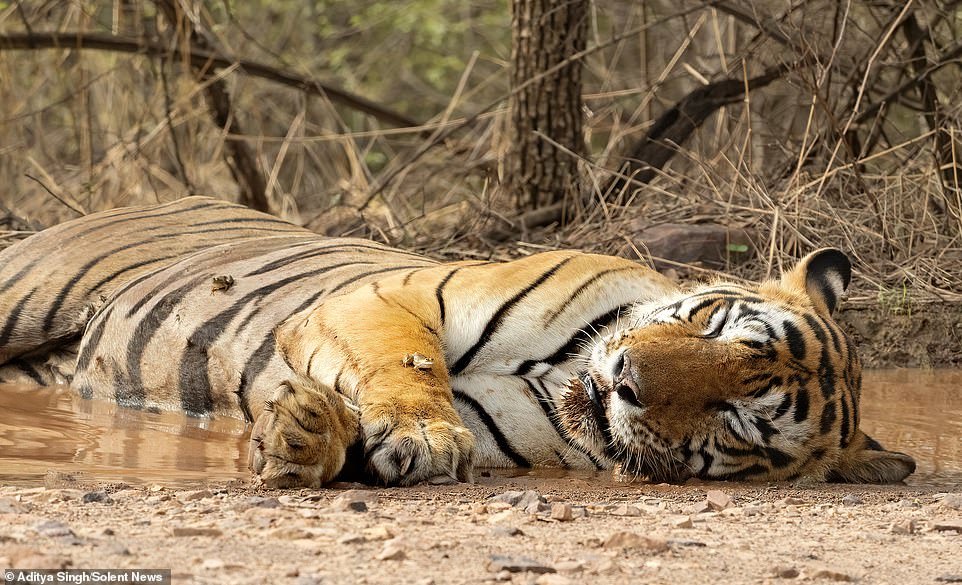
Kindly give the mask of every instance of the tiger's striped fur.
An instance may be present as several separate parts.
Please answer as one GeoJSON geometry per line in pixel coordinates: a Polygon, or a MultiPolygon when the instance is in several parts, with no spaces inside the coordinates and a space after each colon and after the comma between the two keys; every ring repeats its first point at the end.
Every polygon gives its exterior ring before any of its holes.
{"type": "MultiPolygon", "coordinates": [[[[194,416],[235,416],[253,423],[251,469],[269,485],[318,485],[336,476],[351,455],[383,482],[407,484],[440,474],[468,480],[473,466],[556,466],[600,469],[623,463],[628,471],[658,478],[684,476],[643,454],[681,449],[685,467],[701,477],[733,476],[754,464],[752,478],[807,476],[823,479],[834,473],[845,480],[895,480],[894,475],[846,474],[836,469],[847,451],[869,446],[857,430],[858,357],[827,315],[815,316],[837,343],[816,344],[818,334],[806,317],[816,303],[806,290],[775,294],[779,304],[765,307],[785,323],[784,310],[803,316],[792,321],[810,346],[799,359],[793,330],[783,325],[731,367],[699,367],[680,340],[692,336],[712,307],[689,308],[715,296],[748,305],[769,293],[731,287],[686,294],[656,272],[624,259],[573,252],[549,252],[505,263],[475,262],[442,263],[365,240],[324,238],[254,211],[204,198],[189,198],[164,206],[125,209],[91,215],[50,229],[0,253],[0,305],[6,312],[0,379],[69,380],[82,396],[110,399],[133,409],[181,409],[194,416]],[[786,428],[803,439],[789,447],[772,445],[773,433],[747,431],[695,444],[688,420],[702,421],[704,410],[761,412],[810,390],[782,371],[814,372],[824,367],[846,374],[832,377],[822,403],[810,396],[806,424],[830,402],[849,405],[843,415],[809,434],[786,428]],[[633,379],[618,383],[603,377],[616,350],[628,348],[636,377],[643,371],[641,347],[663,347],[657,380],[633,379]],[[659,426],[620,411],[624,384],[633,388],[642,413],[664,394],[659,426]],[[656,344],[646,338],[661,322],[662,306],[690,309],[656,344]],[[735,462],[722,468],[704,460],[727,452],[735,462]],[[840,432],[846,443],[839,449],[813,437],[837,437],[840,432]],[[672,438],[675,423],[687,442],[672,438]],[[788,454],[793,465],[776,465],[788,454]],[[585,388],[569,381],[584,378],[585,388]]],[[[798,417],[798,397],[785,410],[798,417]]]]}

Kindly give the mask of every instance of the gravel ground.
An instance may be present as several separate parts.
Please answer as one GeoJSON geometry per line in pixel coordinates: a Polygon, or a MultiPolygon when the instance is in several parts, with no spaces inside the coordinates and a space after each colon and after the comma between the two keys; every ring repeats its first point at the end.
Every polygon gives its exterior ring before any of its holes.
{"type": "Polygon", "coordinates": [[[714,583],[782,583],[800,581],[912,584],[962,582],[962,492],[957,488],[891,486],[699,484],[679,486],[616,483],[599,476],[562,476],[543,472],[508,477],[483,474],[475,484],[374,490],[347,484],[324,490],[258,490],[238,481],[185,488],[71,482],[49,476],[45,487],[0,486],[0,567],[37,568],[171,568],[174,583],[437,583],[714,583]]]}

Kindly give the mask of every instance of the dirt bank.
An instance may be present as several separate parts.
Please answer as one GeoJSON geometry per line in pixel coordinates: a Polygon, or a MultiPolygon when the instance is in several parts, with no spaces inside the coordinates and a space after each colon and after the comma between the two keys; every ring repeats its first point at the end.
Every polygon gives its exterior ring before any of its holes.
{"type": "Polygon", "coordinates": [[[857,306],[843,309],[838,316],[839,321],[856,342],[865,368],[887,368],[896,367],[919,368],[962,367],[962,304],[956,303],[892,304],[883,302],[882,304],[857,306]]]}
{"type": "Polygon", "coordinates": [[[350,489],[262,491],[239,484],[217,484],[188,489],[87,484],[48,488],[0,487],[0,567],[49,568],[171,568],[174,583],[471,583],[498,582],[553,584],[576,583],[778,583],[813,579],[892,584],[962,582],[962,493],[907,486],[866,487],[711,484],[678,486],[612,483],[604,477],[547,477],[479,477],[475,485],[425,486],[403,489],[350,489]],[[541,496],[513,493],[537,489],[541,496]]]}

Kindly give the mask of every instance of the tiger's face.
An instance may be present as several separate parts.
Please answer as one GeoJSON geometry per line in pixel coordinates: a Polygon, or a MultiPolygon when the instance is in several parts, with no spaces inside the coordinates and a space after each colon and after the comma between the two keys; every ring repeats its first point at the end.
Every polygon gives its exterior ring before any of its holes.
{"type": "Polygon", "coordinates": [[[903,454],[886,451],[858,429],[861,365],[854,346],[830,317],[851,278],[851,264],[839,250],[827,249],[812,253],[779,280],[747,287],[730,284],[706,285],[676,297],[634,307],[625,328],[603,339],[591,352],[587,374],[572,383],[561,404],[561,420],[573,438],[599,456],[620,464],[623,474],[646,477],[654,481],[680,482],[690,477],[727,480],[783,480],[801,478],[836,481],[884,483],[900,481],[915,470],[914,460],[903,454]]]}

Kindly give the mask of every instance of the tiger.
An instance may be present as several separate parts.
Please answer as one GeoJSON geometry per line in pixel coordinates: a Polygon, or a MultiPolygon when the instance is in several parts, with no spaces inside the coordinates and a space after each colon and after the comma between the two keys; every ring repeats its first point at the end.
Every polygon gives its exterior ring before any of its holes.
{"type": "Polygon", "coordinates": [[[0,380],[67,384],[82,397],[109,400],[131,409],[181,411],[192,417],[236,417],[250,424],[249,465],[256,483],[269,487],[320,487],[354,469],[383,485],[410,485],[427,480],[472,481],[475,467],[551,467],[615,471],[624,477],[681,483],[692,477],[708,480],[801,480],[882,483],[900,482],[916,469],[911,456],[885,449],[858,428],[861,367],[856,348],[832,318],[851,280],[851,263],[841,250],[814,250],[779,278],[751,285],[718,282],[685,287],[629,259],[565,250],[548,251],[509,261],[441,261],[365,239],[324,237],[271,216],[210,198],[192,197],[162,205],[126,208],[91,214],[43,231],[0,252],[0,304],[5,319],[0,334],[0,380]]]}

